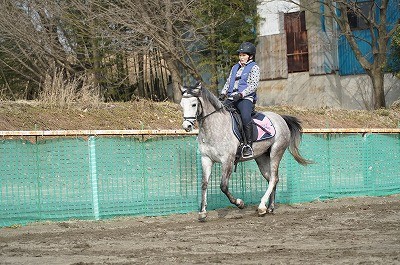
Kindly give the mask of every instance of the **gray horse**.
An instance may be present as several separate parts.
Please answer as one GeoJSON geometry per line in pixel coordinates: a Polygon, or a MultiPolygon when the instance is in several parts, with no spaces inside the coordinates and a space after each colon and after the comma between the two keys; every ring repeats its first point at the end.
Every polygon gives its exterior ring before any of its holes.
{"type": "MultiPolygon", "coordinates": [[[[220,187],[223,193],[228,197],[229,201],[240,209],[244,208],[244,203],[241,199],[233,197],[228,188],[228,183],[232,173],[236,154],[239,145],[239,141],[235,136],[232,130],[232,121],[231,116],[222,103],[210,91],[198,84],[194,87],[181,87],[182,93],[182,98],[180,104],[183,110],[184,120],[182,126],[187,131],[193,130],[195,121],[198,121],[199,132],[198,136],[199,148],[201,154],[202,176],[202,198],[199,216],[199,221],[205,221],[207,215],[206,211],[207,203],[207,189],[212,167],[215,162],[221,163],[222,176],[220,187]]],[[[265,112],[264,114],[270,119],[275,128],[276,135],[269,139],[253,143],[254,156],[247,159],[240,158],[239,161],[243,161],[251,159],[255,160],[263,176],[268,182],[268,187],[258,207],[258,215],[263,216],[267,213],[272,213],[274,210],[276,186],[278,182],[278,167],[284,153],[287,148],[299,164],[306,165],[312,162],[305,159],[299,154],[299,146],[301,139],[301,125],[298,119],[294,117],[281,115],[271,112],[265,112]],[[266,205],[268,199],[268,209],[266,205]]]]}

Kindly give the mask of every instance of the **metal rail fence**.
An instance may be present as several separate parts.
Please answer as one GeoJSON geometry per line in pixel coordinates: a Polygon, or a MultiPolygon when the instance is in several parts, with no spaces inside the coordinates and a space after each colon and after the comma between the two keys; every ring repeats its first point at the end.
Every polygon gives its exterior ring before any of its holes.
{"type": "MultiPolygon", "coordinates": [[[[46,220],[89,219],[98,220],[117,216],[138,215],[152,216],[198,211],[200,195],[201,170],[196,138],[196,132],[189,134],[181,130],[77,130],[73,131],[0,131],[0,227],[46,220]]],[[[301,149],[303,156],[317,163],[304,167],[298,165],[287,151],[280,165],[277,202],[288,204],[352,196],[379,196],[400,193],[400,129],[310,129],[304,131],[301,149]]],[[[233,174],[229,187],[236,196],[243,199],[248,204],[258,204],[267,187],[266,181],[262,178],[254,161],[239,163],[237,172],[233,174]]],[[[216,209],[231,205],[219,189],[220,169],[218,164],[214,166],[208,192],[208,209],[216,209]]]]}

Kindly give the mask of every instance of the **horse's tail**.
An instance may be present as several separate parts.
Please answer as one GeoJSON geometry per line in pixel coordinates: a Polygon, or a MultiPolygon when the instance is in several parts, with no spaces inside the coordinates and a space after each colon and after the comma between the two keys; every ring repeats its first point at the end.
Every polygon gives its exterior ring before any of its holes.
{"type": "Polygon", "coordinates": [[[302,165],[305,166],[309,164],[313,163],[313,161],[308,160],[302,157],[299,151],[299,146],[301,141],[302,135],[302,129],[300,120],[295,117],[286,115],[282,115],[283,120],[284,119],[288,126],[291,134],[289,147],[289,151],[297,162],[302,165]]]}

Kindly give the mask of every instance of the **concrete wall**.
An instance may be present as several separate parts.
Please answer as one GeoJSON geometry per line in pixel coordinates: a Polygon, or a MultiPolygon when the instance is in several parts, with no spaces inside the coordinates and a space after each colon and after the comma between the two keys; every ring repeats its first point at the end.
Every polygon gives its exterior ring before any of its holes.
{"type": "MultiPolygon", "coordinates": [[[[297,73],[289,74],[287,79],[261,81],[257,92],[258,98],[257,104],[262,106],[281,105],[290,105],[317,108],[326,107],[331,108],[354,109],[372,109],[371,96],[372,86],[369,77],[365,75],[340,76],[336,74],[314,76],[310,76],[307,71],[302,73],[297,73]]],[[[388,107],[395,101],[400,98],[400,79],[388,74],[385,77],[385,85],[386,103],[388,107]]]]}

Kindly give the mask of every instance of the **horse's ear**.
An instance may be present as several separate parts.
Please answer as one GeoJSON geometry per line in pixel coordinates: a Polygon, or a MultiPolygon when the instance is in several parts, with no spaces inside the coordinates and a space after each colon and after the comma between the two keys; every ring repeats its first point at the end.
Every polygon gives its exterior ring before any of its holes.
{"type": "Polygon", "coordinates": [[[180,88],[182,95],[187,91],[187,89],[181,85],[180,84],[180,88]]]}
{"type": "Polygon", "coordinates": [[[202,87],[201,82],[197,82],[196,84],[192,89],[193,94],[195,94],[200,95],[202,90],[202,87]]]}

